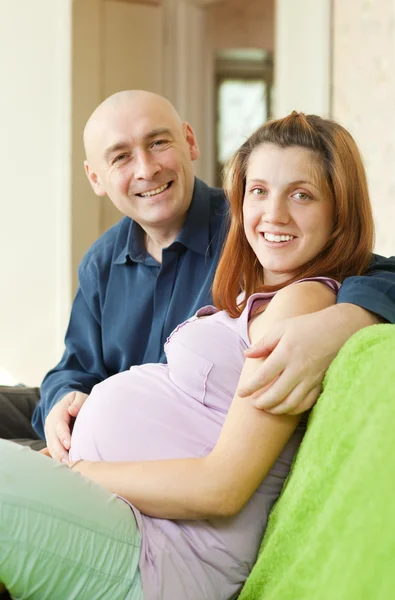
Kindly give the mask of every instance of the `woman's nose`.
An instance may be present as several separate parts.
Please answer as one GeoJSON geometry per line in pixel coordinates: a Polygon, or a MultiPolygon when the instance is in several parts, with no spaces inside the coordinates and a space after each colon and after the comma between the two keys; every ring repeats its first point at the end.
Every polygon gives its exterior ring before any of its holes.
{"type": "Polygon", "coordinates": [[[280,223],[285,224],[289,222],[290,218],[289,210],[287,201],[285,199],[277,197],[267,198],[267,200],[265,203],[265,211],[262,216],[263,220],[269,223],[280,223]]]}

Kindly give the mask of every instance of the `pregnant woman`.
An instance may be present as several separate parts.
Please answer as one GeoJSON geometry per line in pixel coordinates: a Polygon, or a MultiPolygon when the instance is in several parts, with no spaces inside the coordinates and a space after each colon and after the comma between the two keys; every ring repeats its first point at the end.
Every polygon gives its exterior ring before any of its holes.
{"type": "Polygon", "coordinates": [[[238,149],[228,169],[226,186],[231,208],[231,228],[214,283],[215,307],[206,307],[175,329],[165,344],[167,363],[136,366],[97,385],[81,410],[74,427],[69,465],[63,465],[9,442],[0,440],[0,581],[12,597],[36,600],[127,600],[228,600],[236,598],[254,563],[272,505],[278,497],[304,433],[307,417],[259,410],[254,406],[254,397],[240,398],[236,390],[250,381],[263,359],[246,359],[243,352],[260,339],[276,321],[325,308],[334,303],[339,284],[345,277],[362,274],[370,263],[373,239],[373,224],[365,174],[355,142],[343,127],[327,119],[295,113],[262,126],[238,149]]]}

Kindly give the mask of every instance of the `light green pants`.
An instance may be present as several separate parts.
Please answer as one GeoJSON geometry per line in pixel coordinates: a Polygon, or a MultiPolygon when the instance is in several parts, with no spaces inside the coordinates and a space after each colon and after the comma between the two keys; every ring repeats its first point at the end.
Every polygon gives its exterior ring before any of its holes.
{"type": "Polygon", "coordinates": [[[35,600],[139,600],[143,598],[138,565],[140,550],[140,537],[132,510],[124,502],[103,488],[64,466],[25,447],[0,439],[0,578],[13,598],[35,600]]]}

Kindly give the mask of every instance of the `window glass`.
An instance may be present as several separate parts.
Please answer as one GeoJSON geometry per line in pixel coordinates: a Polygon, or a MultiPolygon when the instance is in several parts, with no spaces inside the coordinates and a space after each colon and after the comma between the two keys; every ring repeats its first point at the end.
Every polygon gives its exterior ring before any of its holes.
{"type": "Polygon", "coordinates": [[[231,157],[233,153],[245,140],[250,134],[267,120],[266,85],[264,81],[256,79],[229,78],[220,81],[218,92],[218,117],[217,126],[218,160],[222,165],[231,157]]]}

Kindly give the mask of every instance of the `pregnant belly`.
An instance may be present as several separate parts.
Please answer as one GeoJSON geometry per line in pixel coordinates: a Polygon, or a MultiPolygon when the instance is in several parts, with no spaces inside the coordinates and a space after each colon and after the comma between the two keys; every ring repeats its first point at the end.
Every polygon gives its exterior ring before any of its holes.
{"type": "Polygon", "coordinates": [[[82,459],[96,461],[100,460],[109,461],[150,460],[196,456],[207,454],[215,443],[223,423],[224,416],[207,407],[183,392],[170,381],[167,365],[156,364],[134,367],[130,370],[116,375],[95,386],[80,412],[74,426],[70,454],[71,460],[82,459]]]}

